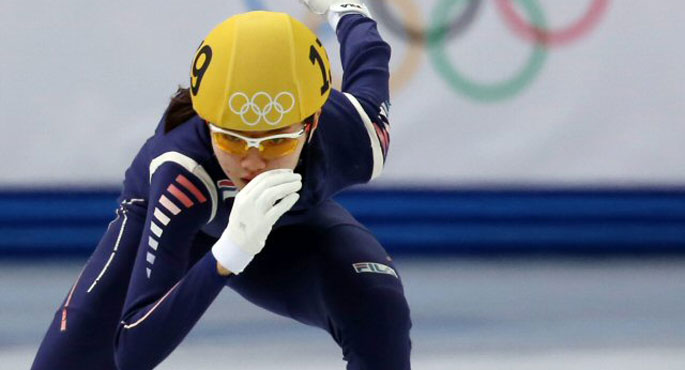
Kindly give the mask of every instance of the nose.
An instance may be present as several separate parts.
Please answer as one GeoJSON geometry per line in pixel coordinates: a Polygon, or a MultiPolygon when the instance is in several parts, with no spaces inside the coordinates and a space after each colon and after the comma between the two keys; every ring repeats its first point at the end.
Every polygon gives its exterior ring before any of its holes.
{"type": "Polygon", "coordinates": [[[267,163],[261,156],[257,148],[250,148],[245,156],[241,159],[241,165],[244,170],[251,173],[258,172],[266,168],[267,163]]]}

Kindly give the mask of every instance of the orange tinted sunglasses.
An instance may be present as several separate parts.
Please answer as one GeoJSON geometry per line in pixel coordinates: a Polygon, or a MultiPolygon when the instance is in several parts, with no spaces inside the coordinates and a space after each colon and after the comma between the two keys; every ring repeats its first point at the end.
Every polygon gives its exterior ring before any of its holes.
{"type": "Polygon", "coordinates": [[[283,157],[292,153],[296,150],[299,138],[309,131],[309,125],[305,125],[302,129],[296,132],[279,134],[256,138],[244,136],[232,131],[227,130],[217,127],[210,123],[209,128],[212,136],[219,148],[227,153],[239,156],[245,156],[250,148],[257,148],[262,158],[269,160],[283,157]]]}

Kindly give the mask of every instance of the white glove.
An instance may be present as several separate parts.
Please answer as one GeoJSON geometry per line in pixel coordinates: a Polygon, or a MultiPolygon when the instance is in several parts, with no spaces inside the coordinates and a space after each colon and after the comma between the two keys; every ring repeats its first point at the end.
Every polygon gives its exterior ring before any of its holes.
{"type": "Polygon", "coordinates": [[[352,13],[362,14],[367,17],[372,18],[368,9],[361,0],[299,0],[305,5],[315,14],[323,15],[327,14],[328,20],[335,31],[337,29],[337,25],[342,16],[352,13]]]}
{"type": "Polygon", "coordinates": [[[276,221],[296,203],[300,195],[296,193],[302,188],[301,175],[293,173],[291,169],[278,169],[264,172],[253,179],[236,195],[228,224],[222,235],[212,248],[213,255],[220,264],[234,274],[239,274],[262,249],[269,234],[276,221]]]}

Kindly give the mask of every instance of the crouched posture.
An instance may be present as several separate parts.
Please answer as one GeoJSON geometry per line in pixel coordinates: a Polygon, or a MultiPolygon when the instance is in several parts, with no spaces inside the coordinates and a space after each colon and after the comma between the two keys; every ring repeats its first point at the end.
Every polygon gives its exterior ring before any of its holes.
{"type": "Polygon", "coordinates": [[[315,35],[301,23],[283,13],[253,12],[232,16],[212,30],[197,50],[191,69],[190,88],[178,90],[154,134],[144,145],[127,171],[117,214],[60,307],[43,340],[32,369],[152,369],[171,353],[226,285],[262,308],[326,330],[340,346],[349,369],[410,369],[409,311],[396,268],[376,239],[330,196],[350,185],[366,182],[380,174],[389,144],[387,110],[390,48],[380,37],[366,7],[359,1],[310,0],[304,2],[315,13],[327,15],[338,36],[344,73],[341,92],[331,88],[331,73],[327,53],[315,35]]]}

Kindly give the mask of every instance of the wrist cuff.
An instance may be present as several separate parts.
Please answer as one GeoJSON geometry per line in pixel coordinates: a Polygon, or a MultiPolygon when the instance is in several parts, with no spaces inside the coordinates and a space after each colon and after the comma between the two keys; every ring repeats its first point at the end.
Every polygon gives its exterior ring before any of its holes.
{"type": "Polygon", "coordinates": [[[212,247],[211,251],[216,260],[225,268],[235,275],[240,274],[255,256],[246,252],[226,238],[220,238],[212,247]]]}
{"type": "Polygon", "coordinates": [[[327,16],[328,21],[334,31],[337,31],[337,26],[340,20],[344,15],[351,14],[360,14],[365,16],[369,18],[372,18],[371,14],[365,4],[347,3],[343,2],[343,3],[336,4],[331,6],[328,11],[327,16]]]}

